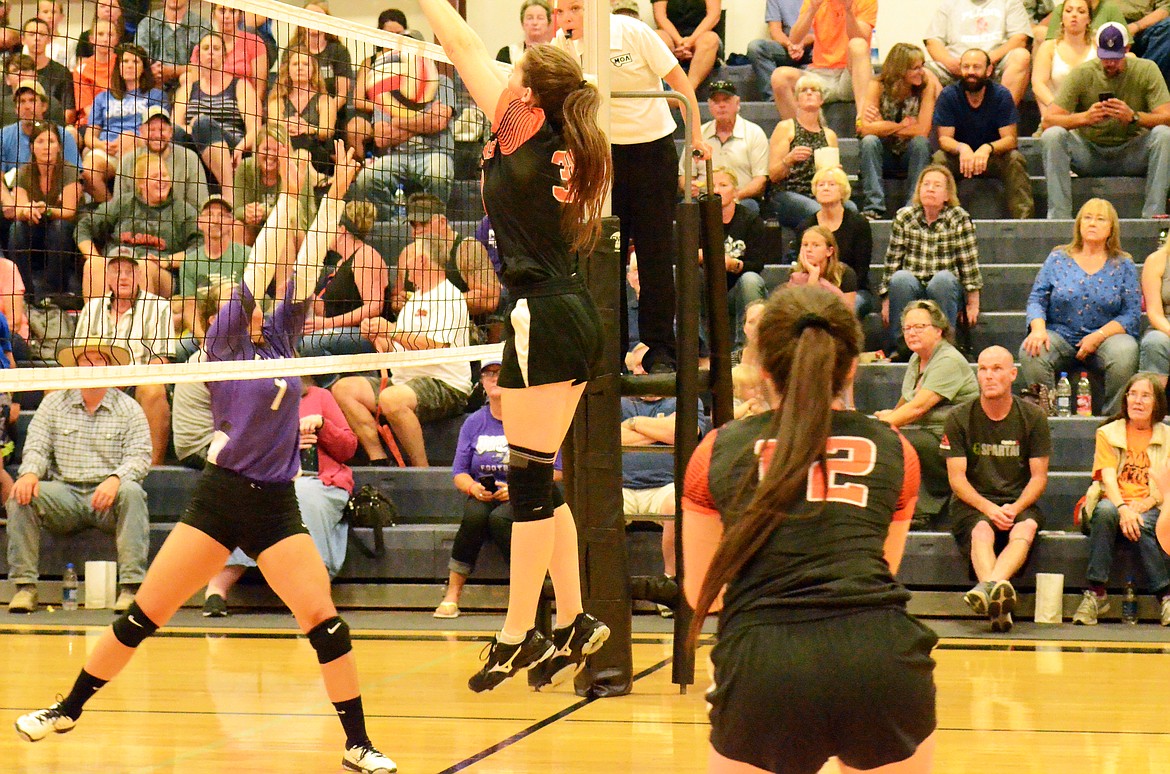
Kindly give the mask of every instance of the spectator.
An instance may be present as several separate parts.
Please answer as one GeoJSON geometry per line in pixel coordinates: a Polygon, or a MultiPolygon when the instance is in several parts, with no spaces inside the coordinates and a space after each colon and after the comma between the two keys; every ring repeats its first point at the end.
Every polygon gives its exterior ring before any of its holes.
{"type": "MultiPolygon", "coordinates": [[[[1143,59],[1154,62],[1161,72],[1164,80],[1170,75],[1170,13],[1164,0],[1118,0],[1117,5],[1125,20],[1114,20],[1124,25],[1134,45],[1135,53],[1143,59]]],[[[1104,24],[1097,27],[1098,32],[1104,24]]]]}
{"type": "Polygon", "coordinates": [[[876,418],[900,429],[918,453],[922,477],[922,486],[914,519],[916,527],[928,527],[931,521],[945,510],[947,499],[951,493],[946,466],[939,450],[944,426],[953,407],[979,397],[979,387],[969,363],[953,344],[953,329],[939,305],[931,300],[916,300],[903,309],[901,323],[906,343],[912,354],[902,382],[901,396],[895,408],[875,412],[876,418]]]}
{"type": "MultiPolygon", "coordinates": [[[[478,240],[466,238],[451,228],[442,202],[432,194],[419,193],[410,195],[407,204],[406,214],[413,238],[426,243],[428,252],[442,265],[447,279],[464,295],[470,315],[477,317],[491,314],[500,307],[501,286],[486,249],[478,240]]],[[[400,280],[395,286],[398,293],[406,291],[400,280]]],[[[404,264],[399,261],[400,273],[404,264]]]]}
{"type": "MultiPolygon", "coordinates": [[[[375,222],[376,210],[371,203],[352,201],[345,206],[345,216],[325,257],[325,275],[318,284],[316,299],[311,313],[306,319],[300,354],[306,356],[369,353],[375,351],[371,342],[362,336],[359,326],[365,321],[382,315],[390,277],[386,263],[378,253],[364,241],[375,222]]],[[[336,380],[336,375],[317,374],[318,384],[328,389],[336,380]]]]}
{"type": "Polygon", "coordinates": [[[123,4],[121,0],[97,0],[94,18],[90,28],[80,33],[76,41],[74,61],[79,62],[84,59],[94,56],[96,50],[94,44],[95,32],[100,22],[107,22],[111,24],[118,43],[125,39],[133,39],[133,31],[127,26],[123,9],[123,4]]]}
{"type": "MultiPolygon", "coordinates": [[[[106,275],[109,291],[105,296],[90,300],[79,314],[75,336],[78,341],[95,339],[116,344],[130,352],[130,363],[137,365],[150,365],[171,362],[175,340],[174,331],[168,301],[141,288],[139,259],[132,248],[120,247],[111,252],[107,260],[106,275]]],[[[169,438],[170,414],[165,384],[142,384],[133,389],[134,396],[143,409],[149,424],[153,451],[152,464],[163,464],[169,438]]]]}
{"type": "Polygon", "coordinates": [[[823,101],[827,103],[854,101],[857,116],[863,115],[863,105],[873,71],[870,53],[870,40],[877,16],[877,0],[805,0],[798,19],[792,29],[790,38],[805,41],[810,29],[816,42],[813,48],[811,66],[805,71],[792,67],[779,67],[773,72],[771,80],[772,90],[781,118],[791,118],[799,114],[799,82],[807,72],[824,82],[823,101]]]}
{"type": "Polygon", "coordinates": [[[972,49],[986,51],[991,71],[987,77],[1003,85],[1009,92],[1014,103],[1018,105],[1028,87],[1031,59],[1027,46],[1031,25],[1022,5],[1015,0],[944,0],[937,9],[926,32],[925,44],[932,61],[927,65],[945,87],[968,78],[963,71],[961,58],[972,49]]]}
{"type": "MultiPolygon", "coordinates": [[[[30,55],[19,54],[9,54],[5,60],[3,79],[0,83],[0,126],[8,126],[19,120],[15,98],[15,91],[21,82],[26,80],[38,81],[35,61],[30,55]]],[[[60,126],[66,126],[64,108],[60,101],[48,96],[46,91],[47,108],[44,117],[60,126]]]]}
{"type": "MultiPolygon", "coordinates": [[[[760,209],[758,198],[763,196],[768,179],[769,141],[764,131],[759,125],[740,116],[740,100],[736,86],[728,80],[717,80],[709,84],[708,106],[713,119],[703,124],[700,131],[712,149],[712,165],[733,172],[737,181],[743,181],[743,185],[734,192],[735,201],[758,214],[760,209]]],[[[683,184],[685,164],[692,163],[692,194],[697,195],[705,178],[705,164],[696,164],[693,160],[679,159],[680,189],[683,184]]]]}
{"type": "MultiPolygon", "coordinates": [[[[374,415],[376,411],[385,416],[410,464],[417,467],[428,466],[422,430],[422,424],[457,416],[463,412],[470,390],[470,366],[464,361],[429,366],[395,365],[390,383],[376,377],[352,376],[342,378],[333,385],[332,391],[373,466],[386,464],[386,453],[381,444],[374,415]]],[[[363,333],[380,353],[400,349],[415,350],[467,345],[469,321],[463,294],[445,278],[438,257],[430,255],[424,242],[417,241],[404,250],[398,267],[413,283],[414,291],[397,310],[397,323],[391,323],[380,317],[365,320],[361,326],[363,333]]]]}
{"type": "Polygon", "coordinates": [[[153,106],[148,108],[138,131],[141,139],[133,151],[125,154],[120,159],[114,193],[115,197],[133,195],[138,182],[135,176],[135,169],[139,158],[148,154],[162,158],[173,183],[172,191],[176,202],[184,204],[198,210],[208,198],[208,189],[204,167],[195,152],[173,142],[174,132],[171,115],[163,106],[153,106]]]}
{"type": "MultiPolygon", "coordinates": [[[[339,573],[345,561],[349,526],[343,519],[344,510],[354,488],[353,472],[346,464],[357,448],[356,438],[330,393],[302,378],[299,408],[300,428],[301,474],[294,479],[295,494],[302,521],[320,554],[330,580],[339,573]]],[[[204,617],[224,617],[228,615],[227,597],[230,590],[248,568],[257,566],[253,558],[237,547],[230,555],[224,568],[207,583],[202,613],[204,617]]],[[[212,417],[208,403],[207,424],[212,427],[212,417]]]]}
{"type": "MultiPolygon", "coordinates": [[[[1127,14],[1122,12],[1122,4],[1135,15],[1135,20],[1140,20],[1150,12],[1141,8],[1157,7],[1140,0],[1124,0],[1120,3],[1113,0],[1089,0],[1090,23],[1089,28],[1093,34],[1104,24],[1112,21],[1123,25],[1127,25],[1127,14]]],[[[1063,4],[1056,4],[1052,11],[1047,17],[1043,37],[1048,40],[1058,40],[1061,36],[1061,26],[1063,19],[1063,4]]],[[[1137,34],[1138,30],[1136,23],[1131,31],[1131,37],[1137,34]]],[[[1144,26],[1148,27],[1157,23],[1152,21],[1144,26]]]]}
{"type": "Polygon", "coordinates": [[[1104,199],[1089,199],[1077,214],[1072,243],[1057,247],[1050,253],[1035,279],[1027,303],[1028,334],[1019,350],[1022,376],[1026,384],[1041,383],[1053,390],[1057,373],[1082,369],[1104,375],[1104,396],[1100,396],[1101,414],[1112,414],[1121,407],[1124,387],[1138,368],[1139,353],[1137,339],[1141,313],[1141,297],[1137,267],[1120,246],[1119,221],[1113,205],[1104,199]]]}
{"type": "Polygon", "coordinates": [[[688,79],[693,89],[697,89],[706,79],[722,55],[722,17],[721,0],[652,0],[652,10],[659,35],[674,54],[687,73],[688,79]]]}
{"type": "Polygon", "coordinates": [[[181,77],[188,72],[188,66],[201,39],[209,30],[204,22],[190,9],[190,0],[164,0],[161,6],[141,21],[136,31],[135,42],[146,51],[152,65],[152,72],[158,85],[172,94],[178,87],[181,77]]]}
{"type": "Polygon", "coordinates": [[[377,102],[369,96],[369,67],[359,75],[354,107],[373,112],[372,134],[378,151],[385,150],[385,155],[368,162],[358,176],[354,198],[371,201],[383,208],[393,208],[396,190],[401,185],[407,194],[418,191],[432,193],[446,203],[454,173],[454,147],[451,126],[455,103],[455,89],[453,81],[448,76],[439,76],[436,96],[426,107],[407,115],[400,116],[383,111],[377,102]]]}
{"type": "Polygon", "coordinates": [[[978,582],[962,599],[977,615],[987,615],[993,632],[1007,632],[1012,628],[1016,594],[1010,580],[1022,567],[1045,522],[1037,503],[1046,489],[1051,445],[1047,415],[1036,405],[1012,396],[1011,387],[1017,373],[1011,352],[997,345],[984,350],[978,357],[979,399],[959,405],[948,415],[941,444],[953,497],[950,504],[951,529],[963,556],[969,558],[978,582]]]}
{"type": "Polygon", "coordinates": [[[327,173],[332,169],[332,153],[331,142],[335,132],[338,98],[330,97],[318,68],[319,59],[303,46],[289,47],[285,53],[272,91],[269,96],[268,112],[269,124],[282,126],[290,138],[292,147],[309,153],[315,168],[320,172],[327,173]]]}
{"type": "Polygon", "coordinates": [[[1041,114],[1042,126],[1061,84],[1072,69],[1097,57],[1089,17],[1089,0],[1071,0],[1062,5],[1060,37],[1045,41],[1039,46],[1035,59],[1032,78],[1032,89],[1041,114]]]}
{"type": "Polygon", "coordinates": [[[68,49],[68,37],[61,35],[61,24],[66,19],[64,4],[61,0],[38,0],[36,17],[46,23],[49,27],[49,38],[46,48],[48,56],[68,71],[72,63],[72,56],[68,49]]]}
{"type": "MultiPolygon", "coordinates": [[[[145,574],[148,547],[149,527],[145,493],[141,486],[150,468],[150,440],[147,422],[141,408],[126,394],[110,387],[57,390],[46,395],[28,427],[18,477],[7,505],[8,558],[9,579],[17,588],[8,608],[9,612],[33,613],[38,607],[37,585],[41,528],[60,536],[92,526],[115,535],[118,557],[120,593],[113,608],[119,612],[127,611],[145,574]]],[[[98,341],[82,341],[61,351],[58,358],[64,366],[100,366],[129,364],[130,352],[98,341]]]]}
{"type": "Polygon", "coordinates": [[[908,303],[916,299],[929,298],[938,304],[952,327],[956,324],[960,307],[965,306],[966,324],[973,327],[978,321],[982,281],[974,226],[969,215],[959,204],[955,180],[948,168],[932,164],[923,171],[916,183],[914,204],[898,211],[893,221],[881,288],[883,324],[889,325],[890,348],[903,354],[899,322],[908,303]]]}
{"type": "MultiPolygon", "coordinates": [[[[860,176],[863,189],[862,214],[869,220],[885,219],[886,203],[883,178],[904,173],[908,181],[914,182],[930,162],[930,137],[939,89],[938,83],[932,78],[928,78],[924,66],[925,56],[919,47],[900,42],[891,48],[882,66],[880,77],[870,82],[863,113],[858,123],[861,161],[860,176]]],[[[913,202],[914,190],[909,190],[907,197],[907,207],[913,202]]]]}
{"type": "MultiPolygon", "coordinates": [[[[26,361],[30,359],[27,344],[30,334],[28,318],[26,312],[26,285],[20,271],[15,263],[7,258],[0,257],[0,314],[9,322],[13,353],[15,361],[26,361]]],[[[10,422],[15,421],[13,413],[10,417],[10,422]]]]}
{"type": "Polygon", "coordinates": [[[839,261],[836,241],[831,231],[824,226],[814,225],[802,232],[797,263],[788,281],[792,285],[818,285],[840,296],[849,308],[856,309],[856,299],[857,277],[851,267],[839,261]]]}
{"type": "Polygon", "coordinates": [[[237,222],[233,216],[231,205],[222,196],[212,196],[204,203],[198,218],[198,225],[202,238],[182,252],[176,253],[163,260],[165,272],[160,282],[164,291],[169,290],[172,277],[177,275],[171,307],[175,330],[184,334],[176,346],[176,360],[185,361],[198,349],[197,337],[184,335],[189,331],[195,333],[197,294],[202,290],[230,281],[233,287],[241,281],[248,256],[248,249],[234,238],[237,222]]]}
{"type": "Polygon", "coordinates": [[[1088,586],[1073,617],[1074,624],[1097,625],[1099,616],[1110,610],[1106,587],[1109,579],[1115,547],[1120,536],[1131,566],[1140,562],[1149,587],[1160,603],[1160,623],[1170,627],[1170,579],[1166,567],[1167,556],[1158,544],[1155,529],[1165,496],[1149,473],[1165,467],[1170,457],[1170,430],[1163,423],[1167,410],[1165,393],[1151,374],[1137,373],[1125,383],[1123,400],[1108,422],[1097,429],[1093,466],[1093,483],[1085,497],[1082,527],[1089,535],[1089,557],[1086,575],[1088,586]]]}
{"type": "Polygon", "coordinates": [[[134,44],[122,44],[115,50],[118,65],[112,76],[110,89],[97,95],[94,101],[85,137],[89,150],[83,159],[92,187],[91,193],[98,203],[110,199],[109,183],[116,174],[120,157],[132,151],[141,141],[140,130],[144,119],[152,107],[163,107],[166,99],[162,91],[154,86],[153,72],[145,51],[134,44]]]}
{"type": "Polygon", "coordinates": [[[738,419],[759,414],[770,409],[767,390],[762,377],[758,361],[758,331],[759,321],[763,314],[766,301],[757,301],[749,304],[745,317],[743,329],[746,343],[743,348],[733,353],[733,361],[738,360],[732,369],[734,418],[738,419]]]}
{"type": "MultiPolygon", "coordinates": [[[[353,98],[352,105],[341,109],[342,113],[339,117],[339,124],[344,127],[346,144],[354,150],[359,158],[366,157],[368,144],[374,139],[373,130],[374,103],[368,98],[368,82],[371,76],[371,68],[385,50],[378,47],[359,67],[353,98]]],[[[405,15],[400,9],[390,8],[380,12],[378,19],[378,28],[383,31],[401,35],[407,33],[407,20],[405,15]]]]}
{"type": "Polygon", "coordinates": [[[86,262],[83,271],[83,292],[87,299],[96,297],[106,286],[102,273],[105,263],[101,253],[117,246],[131,247],[138,257],[147,260],[146,273],[147,289],[156,293],[160,286],[160,260],[190,246],[198,237],[196,210],[189,205],[175,201],[172,191],[172,182],[164,161],[150,154],[142,154],[136,162],[134,172],[137,183],[134,195],[115,197],[79,219],[76,233],[77,245],[86,262]]]}
{"type": "MultiPolygon", "coordinates": [[[[665,576],[672,580],[677,574],[675,547],[676,523],[674,465],[673,454],[622,451],[622,488],[623,512],[626,517],[660,521],[663,529],[661,544],[665,576]]],[[[677,401],[675,397],[621,397],[621,443],[623,447],[675,446],[677,401]]],[[[711,424],[700,402],[698,409],[699,424],[698,432],[700,439],[711,430],[711,424]]],[[[659,604],[659,611],[665,617],[671,614],[671,609],[659,604]]]]}
{"type": "MultiPolygon", "coordinates": [[[[34,300],[38,300],[53,294],[76,293],[80,290],[80,279],[76,271],[76,250],[73,234],[82,188],[77,170],[64,162],[58,128],[47,122],[37,121],[32,124],[31,146],[32,159],[17,170],[12,190],[14,211],[8,237],[8,253],[16,264],[34,300]]],[[[22,320],[9,318],[15,329],[22,320]]]]}
{"type": "Polygon", "coordinates": [[[90,113],[94,100],[99,93],[110,88],[118,60],[115,50],[121,41],[120,29],[108,21],[97,21],[94,26],[93,43],[93,55],[80,59],[73,73],[73,79],[75,94],[74,100],[77,123],[84,124],[90,120],[90,113]]]}
{"type": "MultiPolygon", "coordinates": [[[[771,135],[769,153],[769,178],[776,186],[770,197],[770,205],[783,225],[792,228],[817,212],[819,207],[812,197],[811,181],[817,169],[815,155],[818,149],[828,147],[836,148],[838,144],[836,133],[823,124],[822,106],[826,97],[821,82],[816,76],[809,75],[800,79],[796,84],[798,110],[795,117],[779,121],[771,135]]],[[[844,206],[855,207],[850,201],[844,206]]]]}
{"type": "MultiPolygon", "coordinates": [[[[19,122],[0,128],[0,173],[7,174],[21,165],[29,162],[32,158],[30,138],[35,122],[45,121],[48,105],[48,97],[40,83],[32,79],[21,81],[15,90],[13,97],[19,122]]],[[[76,141],[71,133],[57,126],[57,132],[62,144],[62,150],[65,161],[75,169],[81,168],[81,160],[76,141]]]]}
{"type": "Polygon", "coordinates": [[[52,39],[51,25],[37,18],[27,20],[23,26],[22,41],[26,52],[33,60],[37,78],[51,98],[60,103],[65,111],[65,117],[68,123],[73,123],[75,93],[72,73],[64,66],[50,57],[48,47],[52,39]]]}
{"type": "Polygon", "coordinates": [[[791,31],[798,19],[803,0],[767,0],[765,11],[765,20],[768,30],[769,38],[752,40],[748,46],[746,54],[752,65],[757,85],[767,100],[774,100],[771,80],[773,72],[780,66],[797,67],[807,66],[811,62],[814,38],[810,30],[802,40],[793,40],[790,36],[791,31]]]}
{"type": "Polygon", "coordinates": [[[933,155],[933,163],[946,166],[953,172],[967,179],[986,176],[997,178],[1002,181],[1006,190],[1007,209],[1011,217],[1018,219],[1031,219],[1034,211],[1031,183],[1024,158],[1017,150],[1019,114],[1007,88],[990,81],[992,67],[989,55],[984,51],[972,48],[961,56],[962,81],[945,87],[940,93],[934,116],[940,150],[933,155]]]}
{"type": "MultiPolygon", "coordinates": [[[[460,525],[453,542],[446,594],[432,615],[440,619],[452,619],[460,616],[459,603],[463,587],[474,569],[480,550],[490,540],[508,561],[511,551],[511,535],[513,518],[507,483],[509,449],[502,424],[501,391],[497,383],[502,361],[496,359],[485,361],[481,367],[480,378],[488,402],[474,413],[467,416],[460,430],[452,470],[456,489],[466,495],[460,525]]],[[[554,462],[554,481],[562,479],[562,461],[559,453],[554,462]]]]}
{"type": "MultiPolygon", "coordinates": [[[[812,226],[820,226],[832,233],[837,247],[835,258],[842,264],[850,268],[856,277],[856,292],[855,311],[860,319],[877,310],[876,301],[869,285],[869,277],[872,254],[872,231],[869,221],[854,210],[845,206],[852,192],[848,177],[840,167],[830,167],[817,172],[813,177],[813,192],[821,209],[797,226],[796,234],[803,234],[812,226]]],[[[800,248],[797,241],[793,246],[792,253],[798,253],[800,248]]]]}
{"type": "Polygon", "coordinates": [[[1097,32],[1097,59],[1075,67],[1067,76],[1050,106],[1045,120],[1047,126],[1041,138],[1047,187],[1049,219],[1070,218],[1072,205],[1070,170],[1080,176],[1146,176],[1146,191],[1141,216],[1147,218],[1165,214],[1170,179],[1170,92],[1156,66],[1147,61],[1125,57],[1128,47],[1127,30],[1114,23],[1106,23],[1097,32]]]}
{"type": "Polygon", "coordinates": [[[1165,390],[1167,375],[1170,370],[1170,321],[1167,316],[1170,311],[1170,274],[1167,270],[1167,256],[1170,252],[1170,239],[1166,239],[1160,247],[1148,256],[1143,264],[1141,274],[1142,304],[1147,316],[1149,327],[1141,340],[1138,370],[1145,373],[1152,373],[1158,377],[1160,386],[1165,390]]]}
{"type": "Polygon", "coordinates": [[[496,56],[497,61],[512,64],[518,63],[525,50],[532,46],[551,43],[555,30],[552,24],[552,10],[548,0],[524,0],[520,8],[520,17],[524,38],[522,42],[501,47],[496,56]]]}
{"type": "MultiPolygon", "coordinates": [[[[286,62],[293,49],[303,49],[312,57],[325,88],[325,93],[334,98],[332,108],[334,114],[341,105],[345,105],[353,92],[355,74],[349,51],[344,42],[335,35],[313,27],[298,27],[289,43],[284,55],[286,62]]],[[[323,2],[305,4],[305,9],[328,14],[327,5],[323,2]]],[[[329,137],[332,137],[332,124],[329,137]]]]}
{"type": "Polygon", "coordinates": [[[19,31],[13,28],[10,18],[10,5],[8,0],[0,0],[0,51],[8,52],[19,51],[21,46],[19,31]]]}
{"type": "Polygon", "coordinates": [[[735,347],[742,347],[745,343],[743,336],[744,316],[748,305],[755,300],[763,300],[767,294],[766,284],[761,275],[768,260],[767,249],[768,239],[764,223],[752,209],[737,203],[738,181],[733,170],[719,168],[713,171],[712,176],[716,194],[720,196],[722,207],[721,211],[724,233],[724,258],[726,270],[728,304],[735,347]]]}
{"type": "MultiPolygon", "coordinates": [[[[291,151],[289,137],[283,126],[278,124],[268,124],[261,128],[256,136],[256,153],[243,161],[235,171],[233,197],[235,218],[245,225],[245,243],[251,245],[268,218],[284,187],[281,165],[291,151]]],[[[300,191],[297,199],[299,228],[303,231],[308,229],[316,212],[316,202],[311,190],[300,191]]]]}
{"type": "Polygon", "coordinates": [[[233,158],[255,147],[255,139],[260,123],[260,103],[255,90],[246,78],[234,78],[224,71],[225,39],[216,32],[202,38],[196,51],[197,70],[181,82],[174,104],[174,123],[188,133],[205,164],[224,192],[233,191],[233,158]]]}
{"type": "MultiPolygon", "coordinates": [[[[230,78],[244,79],[256,92],[262,104],[266,92],[268,71],[270,67],[266,46],[259,36],[240,28],[240,12],[234,8],[222,5],[213,5],[211,13],[211,25],[214,34],[218,34],[223,44],[223,57],[221,69],[230,78]]],[[[195,65],[200,64],[193,55],[191,64],[195,65]]]]}

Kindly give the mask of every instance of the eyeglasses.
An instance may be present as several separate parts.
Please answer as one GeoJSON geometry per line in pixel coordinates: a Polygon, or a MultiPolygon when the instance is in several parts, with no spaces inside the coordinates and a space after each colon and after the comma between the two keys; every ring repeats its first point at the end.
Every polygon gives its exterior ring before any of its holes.
{"type": "Polygon", "coordinates": [[[1126,396],[1129,400],[1145,402],[1154,400],[1154,396],[1152,394],[1144,393],[1136,393],[1131,391],[1126,393],[1126,396]]]}
{"type": "Polygon", "coordinates": [[[913,332],[917,333],[929,328],[936,327],[930,324],[916,324],[912,325],[903,325],[903,332],[913,332]]]}

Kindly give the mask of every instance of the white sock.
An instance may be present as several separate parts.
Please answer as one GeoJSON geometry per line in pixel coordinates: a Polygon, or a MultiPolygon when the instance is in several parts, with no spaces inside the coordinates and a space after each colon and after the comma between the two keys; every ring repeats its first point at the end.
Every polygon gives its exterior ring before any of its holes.
{"type": "Polygon", "coordinates": [[[524,641],[527,635],[527,632],[517,635],[512,635],[503,630],[502,629],[495,639],[502,644],[509,645],[519,645],[524,641]]]}

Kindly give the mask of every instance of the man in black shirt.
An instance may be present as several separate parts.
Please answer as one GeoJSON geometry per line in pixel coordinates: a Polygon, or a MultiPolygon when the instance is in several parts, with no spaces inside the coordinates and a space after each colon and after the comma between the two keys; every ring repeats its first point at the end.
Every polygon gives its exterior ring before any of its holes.
{"type": "Polygon", "coordinates": [[[995,345],[981,352],[978,361],[979,398],[956,407],[948,417],[940,447],[946,459],[949,482],[954,494],[951,506],[954,536],[965,555],[969,556],[979,583],[964,595],[964,600],[978,615],[988,615],[993,631],[1010,631],[1016,594],[1009,579],[1023,566],[1037,533],[1043,528],[1044,519],[1036,503],[1046,489],[1051,443],[1046,414],[1037,406],[1012,396],[1011,387],[1017,373],[1010,351],[995,345]]]}
{"type": "Polygon", "coordinates": [[[73,123],[75,104],[74,83],[71,72],[64,66],[50,58],[47,51],[52,35],[50,25],[37,17],[24,22],[22,38],[24,47],[35,63],[36,77],[50,97],[60,102],[64,109],[66,123],[73,123]]]}

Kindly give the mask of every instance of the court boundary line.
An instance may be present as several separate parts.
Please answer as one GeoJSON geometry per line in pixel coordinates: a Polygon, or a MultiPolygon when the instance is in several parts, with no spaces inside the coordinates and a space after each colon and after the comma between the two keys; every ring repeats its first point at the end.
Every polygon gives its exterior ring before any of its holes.
{"type": "MultiPolygon", "coordinates": [[[[455,774],[517,743],[548,726],[571,715],[603,697],[588,696],[567,707],[534,723],[501,741],[440,771],[439,774],[455,774]]],[[[658,671],[673,661],[673,657],[668,657],[636,674],[632,678],[631,684],[658,671]]]]}

